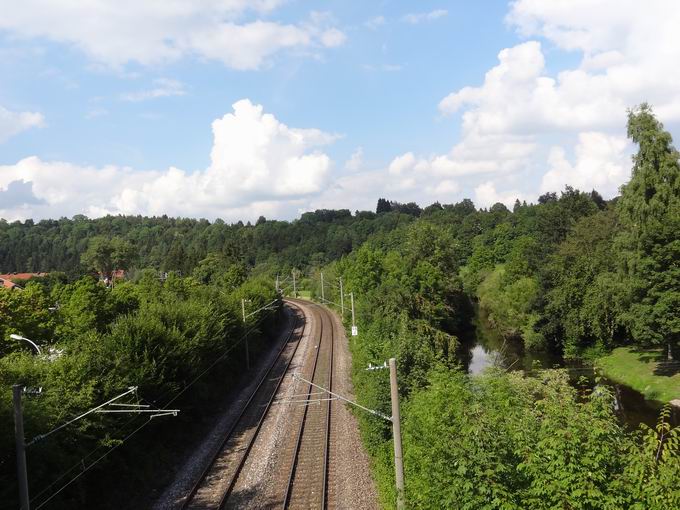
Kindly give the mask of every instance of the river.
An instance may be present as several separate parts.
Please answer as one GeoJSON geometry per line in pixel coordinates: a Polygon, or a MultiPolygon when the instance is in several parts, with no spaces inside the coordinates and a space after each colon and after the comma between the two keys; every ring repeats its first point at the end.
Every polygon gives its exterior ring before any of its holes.
{"type": "MultiPolygon", "coordinates": [[[[459,357],[464,369],[471,374],[478,374],[488,367],[495,365],[503,367],[508,370],[521,370],[527,373],[537,368],[563,368],[568,370],[573,384],[582,386],[583,381],[592,388],[596,386],[593,368],[576,361],[567,362],[558,354],[546,352],[531,352],[525,349],[521,341],[515,340],[506,340],[489,324],[484,315],[477,310],[472,329],[461,338],[459,357]]],[[[601,377],[598,384],[604,384],[610,387],[615,398],[613,404],[617,415],[623,424],[633,430],[642,422],[652,427],[656,424],[661,406],[659,402],[647,400],[643,395],[630,387],[601,377]]],[[[675,410],[673,420],[674,424],[680,424],[680,412],[675,410]]]]}

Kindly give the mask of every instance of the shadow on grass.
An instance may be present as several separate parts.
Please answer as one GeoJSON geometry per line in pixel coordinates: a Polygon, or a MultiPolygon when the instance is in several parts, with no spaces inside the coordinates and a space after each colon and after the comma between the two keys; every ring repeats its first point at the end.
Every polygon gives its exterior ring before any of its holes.
{"type": "Polygon", "coordinates": [[[650,348],[634,347],[630,349],[632,353],[637,354],[639,361],[647,363],[656,363],[665,360],[664,352],[657,348],[650,348]]]}
{"type": "Polygon", "coordinates": [[[665,361],[658,361],[654,371],[654,375],[666,376],[670,377],[680,373],[680,361],[670,360],[665,361]]]}
{"type": "Polygon", "coordinates": [[[637,347],[630,350],[638,356],[639,361],[646,363],[653,363],[656,365],[653,371],[654,375],[671,377],[679,373],[680,373],[680,360],[670,359],[667,358],[667,352],[665,349],[655,348],[645,348],[637,347]]]}

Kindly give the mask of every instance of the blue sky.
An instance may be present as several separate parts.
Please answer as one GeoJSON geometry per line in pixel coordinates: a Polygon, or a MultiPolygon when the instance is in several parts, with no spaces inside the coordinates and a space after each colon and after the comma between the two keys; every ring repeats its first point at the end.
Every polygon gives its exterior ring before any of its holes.
{"type": "Polygon", "coordinates": [[[107,214],[166,214],[235,220],[268,217],[291,218],[308,209],[322,207],[372,209],[378,197],[420,202],[453,202],[468,196],[481,206],[520,199],[535,200],[540,193],[570,184],[612,196],[629,175],[631,147],[625,139],[625,109],[648,99],[673,133],[680,119],[680,77],[665,64],[680,51],[675,29],[680,16],[676,2],[659,0],[642,15],[636,1],[536,0],[470,2],[242,0],[140,2],[104,0],[78,3],[52,0],[40,9],[36,0],[0,4],[0,77],[0,217],[14,219],[107,214]]]}

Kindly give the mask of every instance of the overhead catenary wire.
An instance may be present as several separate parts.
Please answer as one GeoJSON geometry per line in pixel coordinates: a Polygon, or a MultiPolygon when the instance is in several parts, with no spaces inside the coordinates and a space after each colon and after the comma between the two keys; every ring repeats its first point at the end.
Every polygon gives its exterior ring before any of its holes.
{"type": "Polygon", "coordinates": [[[297,373],[293,374],[294,379],[300,380],[336,398],[365,411],[369,413],[384,419],[388,421],[392,422],[392,417],[388,416],[381,412],[364,406],[345,397],[341,395],[331,391],[315,383],[304,378],[297,373]]]}
{"type": "MultiPolygon", "coordinates": [[[[89,465],[85,466],[85,460],[90,457],[103,446],[98,446],[67,470],[54,481],[34,496],[31,500],[31,503],[49,490],[57,483],[79,467],[83,468],[80,472],[60,487],[48,498],[37,506],[36,510],[42,507],[78,479],[86,472],[150,423],[151,417],[135,429],[89,465]]],[[[246,337],[256,329],[268,314],[262,314],[236,342],[231,345],[205,369],[195,377],[162,406],[163,408],[173,402],[183,394],[201,378],[213,368],[244,341],[246,337]]],[[[43,439],[76,420],[95,411],[91,410],[86,413],[80,415],[48,433],[36,437],[43,439]]],[[[255,312],[264,310],[273,311],[269,307],[279,300],[275,299],[255,312]]],[[[137,415],[116,430],[116,432],[122,429],[137,419],[137,415]]],[[[134,390],[130,388],[124,395],[130,394],[134,390]]],[[[155,400],[157,401],[164,397],[167,393],[155,400]]],[[[123,395],[120,395],[114,399],[115,401],[123,395]]],[[[109,400],[105,405],[113,401],[109,400]]]]}
{"type": "Polygon", "coordinates": [[[126,442],[133,436],[152,421],[149,419],[143,423],[124,438],[118,443],[113,446],[106,452],[99,457],[93,462],[87,466],[83,466],[83,470],[55,491],[52,495],[35,507],[35,510],[38,510],[44,506],[93,467],[102,460],[119,447],[126,442]]]}
{"type": "Polygon", "coordinates": [[[285,295],[285,292],[293,289],[293,285],[291,284],[290,284],[283,287],[279,286],[279,291],[280,293],[285,295]]]}
{"type": "MultiPolygon", "coordinates": [[[[32,497],[31,501],[33,501],[48,491],[69,474],[78,468],[82,469],[85,464],[85,461],[94,455],[98,451],[107,446],[100,444],[81,457],[80,460],[75,463],[39,492],[32,497]]],[[[113,431],[112,435],[117,435],[117,433],[126,428],[132,423],[138,419],[140,415],[134,415],[128,420],[113,431]]],[[[149,402],[141,396],[140,400],[142,401],[149,402]]],[[[155,406],[155,404],[148,403],[151,405],[155,406]]]]}
{"type": "MultiPolygon", "coordinates": [[[[96,448],[76,463],[53,482],[37,494],[32,500],[36,499],[53,487],[57,482],[65,477],[79,467],[83,466],[83,470],[59,488],[46,500],[36,507],[36,510],[40,508],[74,482],[93,466],[102,460],[143,428],[150,423],[151,417],[139,427],[126,436],[121,442],[116,444],[103,454],[87,467],[84,466],[84,461],[95,453],[101,446],[96,448]]],[[[207,368],[173,397],[165,405],[169,404],[177,399],[201,377],[211,369],[239,344],[241,343],[245,336],[254,330],[263,318],[261,318],[246,333],[221,356],[217,359],[207,368]]],[[[135,420],[137,415],[131,420],[124,425],[125,426],[135,420]]]]}
{"type": "MultiPolygon", "coordinates": [[[[136,391],[138,387],[130,387],[129,390],[86,412],[81,414],[59,426],[47,433],[38,436],[26,446],[32,445],[58,431],[90,414],[97,412],[105,412],[104,407],[108,405],[124,407],[121,409],[107,412],[137,413],[137,415],[123,425],[114,430],[116,433],[134,421],[141,412],[156,413],[149,417],[149,421],[155,417],[171,414],[176,417],[178,410],[166,410],[160,409],[151,404],[146,405],[138,404],[127,404],[113,403],[117,400],[129,394],[134,393],[137,398],[137,402],[141,401],[136,391]],[[145,408],[140,410],[141,407],[145,408]]],[[[33,496],[32,501],[38,498],[57,484],[61,480],[77,468],[82,468],[85,472],[85,460],[91,457],[97,451],[102,448],[101,444],[84,456],[77,462],[64,472],[55,480],[37,494],[33,496]]]]}
{"type": "Polygon", "coordinates": [[[246,315],[245,314],[245,319],[246,319],[259,312],[263,310],[269,310],[269,307],[273,304],[277,302],[277,298],[269,303],[250,313],[246,315]]]}
{"type": "Polygon", "coordinates": [[[338,307],[341,307],[341,305],[328,299],[322,298],[319,300],[323,303],[321,304],[330,304],[334,305],[338,307]]]}
{"type": "Polygon", "coordinates": [[[90,414],[94,413],[117,400],[127,395],[137,391],[137,386],[131,387],[125,392],[111,399],[106,402],[87,411],[71,419],[48,432],[47,433],[38,435],[26,444],[26,446],[30,446],[65,428],[69,425],[81,419],[90,414]]]}
{"type": "MultiPolygon", "coordinates": [[[[255,330],[266,317],[265,315],[260,316],[242,336],[232,344],[204,370],[193,379],[181,390],[173,398],[162,404],[162,408],[173,402],[190,387],[198,381],[202,377],[213,368],[245,340],[246,337],[255,330]]],[[[172,390],[167,390],[167,391],[151,401],[155,404],[154,405],[170,394],[172,390]]],[[[275,303],[279,299],[275,299],[260,309],[263,310],[275,303]]],[[[266,311],[272,311],[270,308],[266,311]]]]}

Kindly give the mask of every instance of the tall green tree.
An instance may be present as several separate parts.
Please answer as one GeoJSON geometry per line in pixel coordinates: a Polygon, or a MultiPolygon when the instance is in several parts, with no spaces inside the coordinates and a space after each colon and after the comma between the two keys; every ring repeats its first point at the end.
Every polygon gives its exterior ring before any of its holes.
{"type": "Polygon", "coordinates": [[[612,207],[596,214],[582,218],[571,230],[565,241],[561,243],[545,269],[550,287],[546,294],[543,330],[545,336],[551,340],[561,340],[565,355],[577,355],[586,349],[594,348],[596,353],[611,347],[624,336],[621,321],[621,279],[616,272],[616,256],[613,247],[613,241],[619,230],[616,208],[612,207]]]}
{"type": "Polygon", "coordinates": [[[110,278],[114,270],[119,269],[128,269],[134,257],[135,253],[134,247],[128,242],[119,238],[108,239],[102,236],[98,236],[91,239],[88,244],[88,247],[81,257],[81,263],[85,265],[88,269],[93,269],[110,278]]]}
{"type": "Polygon", "coordinates": [[[625,231],[618,240],[621,247],[623,271],[626,277],[629,305],[624,317],[634,339],[640,343],[650,345],[668,344],[677,347],[680,342],[680,155],[672,144],[672,137],[655,117],[649,105],[643,104],[628,113],[628,137],[640,146],[633,159],[632,179],[622,189],[622,196],[618,203],[618,208],[625,231]]]}

